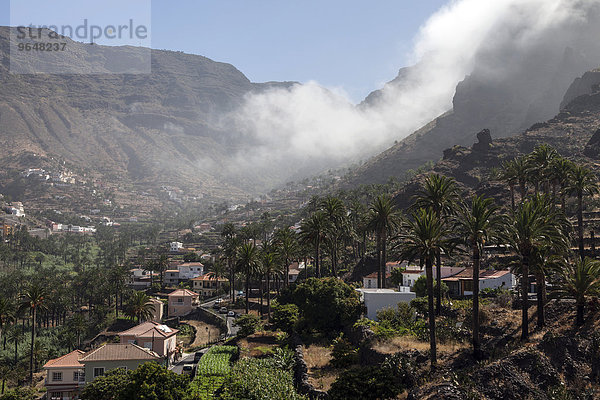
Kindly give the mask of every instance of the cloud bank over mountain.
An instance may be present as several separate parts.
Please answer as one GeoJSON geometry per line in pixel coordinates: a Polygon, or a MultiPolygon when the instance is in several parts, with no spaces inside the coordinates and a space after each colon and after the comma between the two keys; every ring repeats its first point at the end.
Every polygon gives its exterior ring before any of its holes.
{"type": "Polygon", "coordinates": [[[536,96],[540,98],[540,110],[531,111],[537,116],[550,118],[558,110],[559,98],[572,80],[587,69],[600,65],[600,0],[503,0],[492,2],[477,0],[459,0],[451,2],[429,18],[416,37],[411,59],[413,66],[402,70],[398,78],[386,85],[371,102],[356,107],[341,88],[323,88],[316,82],[277,88],[247,95],[244,104],[220,123],[226,128],[240,133],[253,144],[238,150],[230,164],[229,173],[242,175],[251,169],[257,174],[268,174],[274,178],[294,175],[296,171],[313,172],[319,169],[366,158],[407,136],[433,119],[451,109],[457,85],[466,78],[494,86],[513,97],[536,96]]]}

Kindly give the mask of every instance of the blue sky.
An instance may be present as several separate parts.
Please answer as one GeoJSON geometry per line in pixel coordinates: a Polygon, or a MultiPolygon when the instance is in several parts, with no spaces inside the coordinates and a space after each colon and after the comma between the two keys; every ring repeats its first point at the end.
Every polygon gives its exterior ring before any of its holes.
{"type": "MultiPolygon", "coordinates": [[[[214,60],[231,63],[254,82],[290,80],[303,82],[314,80],[328,87],[339,87],[346,91],[356,102],[385,82],[394,78],[399,68],[407,64],[414,37],[425,20],[449,0],[342,0],[180,0],[173,2],[154,0],[152,4],[152,48],[179,50],[208,57],[214,60]]],[[[71,8],[58,5],[55,1],[38,1],[48,6],[35,23],[48,24],[73,18],[72,24],[79,24],[80,20],[71,8]]],[[[0,0],[0,25],[10,24],[9,0],[0,0]]],[[[13,0],[20,7],[25,4],[31,5],[39,0],[13,0]]],[[[81,5],[89,2],[80,0],[59,0],[59,2],[81,5]]],[[[105,12],[115,15],[106,2],[93,2],[88,4],[103,4],[105,12]]],[[[90,14],[95,18],[102,18],[102,13],[90,8],[90,14]]],[[[134,3],[142,0],[121,0],[121,6],[134,3]]]]}

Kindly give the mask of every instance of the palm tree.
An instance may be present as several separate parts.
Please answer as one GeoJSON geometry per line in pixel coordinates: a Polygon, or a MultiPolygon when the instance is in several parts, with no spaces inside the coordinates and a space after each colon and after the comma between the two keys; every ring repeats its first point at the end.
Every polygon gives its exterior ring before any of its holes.
{"type": "Polygon", "coordinates": [[[560,198],[561,208],[565,214],[566,212],[566,208],[565,199],[566,195],[565,190],[569,182],[572,171],[575,165],[572,161],[562,157],[554,159],[550,167],[551,171],[552,180],[554,188],[554,192],[556,192],[555,186],[560,186],[560,198]]]}
{"type": "Polygon", "coordinates": [[[123,265],[116,265],[111,268],[109,272],[110,279],[112,284],[114,288],[115,300],[115,317],[118,318],[119,314],[119,297],[122,293],[126,281],[129,275],[129,269],[123,265]]]}
{"type": "Polygon", "coordinates": [[[551,172],[551,165],[559,156],[556,150],[547,144],[542,144],[535,147],[533,152],[528,155],[526,159],[530,166],[529,170],[530,174],[530,179],[535,183],[536,193],[537,193],[539,183],[541,182],[544,194],[549,195],[549,190],[550,182],[552,178],[551,172]]]}
{"type": "Polygon", "coordinates": [[[2,341],[2,338],[4,325],[9,316],[12,311],[12,305],[7,297],[4,297],[0,296],[0,341],[2,341]]]}
{"type": "Polygon", "coordinates": [[[139,322],[141,322],[152,319],[153,314],[156,310],[154,305],[151,301],[150,297],[143,292],[139,291],[134,291],[127,304],[126,313],[130,318],[135,319],[139,322]]]}
{"type": "Polygon", "coordinates": [[[327,242],[330,246],[332,273],[333,277],[337,277],[338,247],[341,239],[348,232],[347,217],[347,213],[345,205],[338,197],[328,196],[321,202],[321,208],[328,222],[328,229],[326,230],[327,242]]]}
{"type": "Polygon", "coordinates": [[[247,242],[249,243],[245,243],[239,248],[237,258],[237,264],[240,270],[244,272],[245,278],[245,282],[246,314],[250,313],[249,312],[249,298],[250,282],[251,278],[254,273],[259,262],[259,258],[258,251],[254,243],[247,242]]]}
{"type": "Polygon", "coordinates": [[[8,340],[14,344],[14,364],[16,368],[18,360],[18,344],[24,340],[24,332],[22,327],[18,324],[14,324],[8,332],[8,340]]]}
{"type": "Polygon", "coordinates": [[[511,246],[516,252],[520,259],[521,268],[522,324],[521,340],[527,340],[529,335],[528,302],[529,282],[530,266],[533,261],[534,251],[545,246],[551,247],[564,247],[566,240],[563,234],[563,227],[554,210],[548,206],[549,203],[545,196],[538,195],[522,203],[513,215],[508,228],[506,239],[511,246]]]}
{"type": "Polygon", "coordinates": [[[279,258],[282,262],[285,270],[284,283],[286,287],[289,285],[289,265],[292,260],[297,257],[299,251],[296,233],[289,228],[284,228],[276,231],[274,235],[274,243],[276,248],[276,252],[279,258]]]}
{"type": "Polygon", "coordinates": [[[402,228],[402,233],[398,236],[400,249],[402,258],[410,260],[419,259],[424,260],[426,272],[426,277],[428,297],[428,310],[430,341],[430,359],[432,367],[436,365],[437,361],[436,350],[436,336],[434,306],[433,283],[433,273],[432,269],[433,261],[437,255],[443,251],[450,252],[451,243],[447,238],[447,232],[444,222],[437,216],[433,210],[428,208],[416,210],[412,214],[412,218],[406,221],[406,226],[402,228]]]}
{"type": "Polygon", "coordinates": [[[235,234],[232,236],[225,236],[225,239],[223,247],[223,253],[226,260],[229,272],[230,282],[230,293],[232,303],[235,299],[235,275],[237,271],[236,268],[236,263],[234,262],[241,244],[241,240],[235,234]]]}
{"type": "Polygon", "coordinates": [[[584,240],[583,217],[583,195],[586,194],[592,196],[598,192],[597,180],[592,171],[580,165],[576,165],[571,171],[569,183],[565,189],[568,194],[575,194],[577,197],[577,209],[578,229],[579,251],[580,258],[584,260],[584,240]]]}
{"type": "Polygon", "coordinates": [[[48,351],[46,347],[40,340],[36,340],[33,347],[34,361],[34,367],[37,372],[38,368],[38,367],[40,360],[44,360],[47,357],[48,351]]]}
{"type": "MultiPolygon", "coordinates": [[[[430,174],[425,180],[424,185],[416,195],[414,208],[428,208],[432,210],[438,219],[442,220],[448,216],[454,214],[455,205],[458,199],[458,189],[454,180],[445,176],[437,174],[430,174]]],[[[441,315],[441,310],[442,285],[441,278],[441,254],[438,254],[436,260],[437,291],[436,315],[441,315]]]]}
{"type": "Polygon", "coordinates": [[[33,383],[33,354],[35,339],[35,332],[37,316],[38,311],[42,311],[46,309],[46,305],[48,294],[47,288],[41,284],[33,283],[25,289],[22,295],[20,307],[23,310],[28,310],[31,316],[31,337],[30,360],[30,372],[29,377],[30,383],[33,383]]]}
{"type": "Polygon", "coordinates": [[[315,266],[317,277],[321,278],[320,257],[320,246],[325,241],[327,228],[328,226],[326,218],[323,212],[317,211],[301,224],[300,238],[303,243],[312,245],[315,251],[315,266]]]}
{"type": "Polygon", "coordinates": [[[600,262],[587,257],[582,260],[578,259],[574,264],[570,263],[566,263],[563,267],[558,269],[557,291],[556,292],[560,297],[572,298],[576,300],[577,310],[577,317],[576,322],[578,326],[583,325],[584,321],[585,303],[587,297],[600,294],[600,262]]]}
{"type": "MultiPolygon", "coordinates": [[[[271,307],[270,284],[270,278],[276,267],[276,257],[275,253],[266,249],[266,251],[263,251],[262,257],[262,261],[261,270],[266,279],[267,305],[267,310],[268,318],[270,321],[271,315],[271,307]]],[[[262,287],[262,281],[261,284],[262,287]]]]}
{"type": "Polygon", "coordinates": [[[81,345],[81,336],[87,329],[87,324],[84,318],[80,314],[76,314],[69,320],[68,325],[69,329],[75,333],[77,340],[77,347],[79,348],[81,345]]]}
{"type": "Polygon", "coordinates": [[[349,210],[349,218],[352,231],[356,244],[356,261],[357,263],[359,258],[363,259],[366,253],[367,232],[368,234],[367,221],[368,213],[365,205],[357,200],[353,200],[350,205],[349,210]]]}
{"type": "Polygon", "coordinates": [[[371,231],[375,232],[377,240],[378,278],[378,288],[385,288],[386,284],[387,238],[392,235],[398,226],[400,221],[400,214],[396,209],[390,196],[386,195],[380,195],[375,199],[370,208],[370,213],[368,226],[371,231]]]}
{"type": "Polygon", "coordinates": [[[482,196],[474,196],[470,206],[463,204],[459,210],[456,222],[455,230],[459,237],[464,238],[465,243],[472,253],[473,271],[473,310],[472,315],[473,319],[472,340],[474,354],[476,358],[480,357],[479,316],[479,281],[480,259],[485,243],[497,238],[500,231],[504,224],[503,218],[497,213],[498,209],[493,200],[482,196]]]}
{"type": "Polygon", "coordinates": [[[510,160],[502,163],[502,167],[498,176],[498,179],[504,182],[506,182],[509,188],[511,196],[511,208],[514,212],[515,208],[515,187],[518,183],[517,169],[515,160],[510,160]]]}

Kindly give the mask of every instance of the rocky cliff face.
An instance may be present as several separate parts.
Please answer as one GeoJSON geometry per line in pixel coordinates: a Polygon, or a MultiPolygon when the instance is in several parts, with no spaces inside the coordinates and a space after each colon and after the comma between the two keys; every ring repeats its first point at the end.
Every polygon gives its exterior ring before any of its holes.
{"type": "MultiPolygon", "coordinates": [[[[539,144],[546,143],[552,146],[563,156],[581,160],[595,167],[594,160],[600,159],[600,91],[593,91],[596,79],[577,79],[568,90],[565,99],[573,93],[584,93],[579,96],[563,102],[565,105],[561,112],[553,118],[543,123],[537,123],[518,135],[506,138],[498,138],[492,130],[483,130],[476,135],[478,141],[469,148],[457,145],[447,148],[443,153],[443,157],[433,168],[434,172],[454,177],[466,192],[476,191],[495,198],[500,203],[504,203],[509,197],[508,189],[503,184],[490,180],[490,169],[501,166],[502,162],[530,152],[539,144]],[[582,83],[587,82],[588,87],[582,83]]],[[[404,208],[409,206],[424,176],[417,176],[396,197],[397,204],[404,208]]]]}
{"type": "MultiPolygon", "coordinates": [[[[372,183],[383,183],[393,176],[402,178],[407,170],[417,168],[429,161],[436,161],[440,159],[443,150],[455,145],[470,146],[476,139],[476,134],[483,129],[489,129],[495,138],[509,137],[519,133],[536,123],[550,119],[559,111],[559,106],[582,93],[583,88],[590,87],[589,83],[597,80],[596,73],[584,76],[581,80],[572,85],[573,79],[593,67],[598,60],[592,62],[583,58],[570,49],[566,49],[561,59],[549,67],[540,68],[537,64],[526,63],[514,68],[514,72],[497,77],[487,70],[476,70],[456,86],[452,109],[447,112],[381,154],[373,158],[348,176],[349,184],[372,183]]],[[[406,71],[401,70],[398,77],[387,86],[401,87],[406,71]]],[[[367,106],[382,95],[375,91],[362,106],[367,106]]]]}

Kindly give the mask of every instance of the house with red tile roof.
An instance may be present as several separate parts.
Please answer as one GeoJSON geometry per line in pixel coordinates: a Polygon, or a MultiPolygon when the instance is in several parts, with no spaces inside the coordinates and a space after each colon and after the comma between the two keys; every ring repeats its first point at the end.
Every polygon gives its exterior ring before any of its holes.
{"type": "Polygon", "coordinates": [[[199,294],[190,290],[186,289],[177,289],[168,295],[168,314],[170,317],[175,316],[183,316],[188,314],[195,310],[199,305],[199,294]]]}
{"type": "Polygon", "coordinates": [[[79,394],[85,382],[84,365],[78,361],[83,356],[84,352],[80,350],[75,351],[54,359],[48,361],[43,367],[46,372],[46,377],[44,385],[47,390],[47,400],[63,400],[76,398],[79,394]]]}
{"type": "Polygon", "coordinates": [[[84,365],[85,382],[86,384],[92,381],[97,377],[103,375],[110,370],[120,368],[128,370],[134,370],[140,365],[147,362],[161,362],[162,358],[157,353],[150,350],[134,344],[122,344],[108,343],[98,348],[90,351],[86,353],[79,358],[79,362],[84,365]]]}
{"type": "MultiPolygon", "coordinates": [[[[508,270],[481,270],[479,275],[479,289],[480,291],[487,288],[492,289],[504,288],[505,289],[513,289],[516,285],[516,276],[508,270]]],[[[441,279],[445,282],[449,289],[449,294],[452,296],[469,296],[473,294],[473,268],[467,268],[457,274],[441,279]]]]}
{"type": "Polygon", "coordinates": [[[170,356],[175,353],[176,341],[178,330],[155,322],[144,322],[134,327],[119,333],[120,343],[125,344],[135,344],[151,350],[155,352],[162,357],[170,356]]]}
{"type": "Polygon", "coordinates": [[[217,278],[213,272],[206,273],[207,274],[191,279],[192,283],[192,287],[196,292],[200,294],[205,298],[214,296],[224,283],[228,282],[228,278],[220,277],[217,278]]]}
{"type": "MultiPolygon", "coordinates": [[[[375,272],[370,274],[363,277],[363,288],[377,288],[377,281],[378,277],[377,276],[378,274],[379,273],[375,272]]],[[[386,274],[386,287],[390,287],[390,282],[391,274],[392,273],[388,272],[386,274]]]]}

